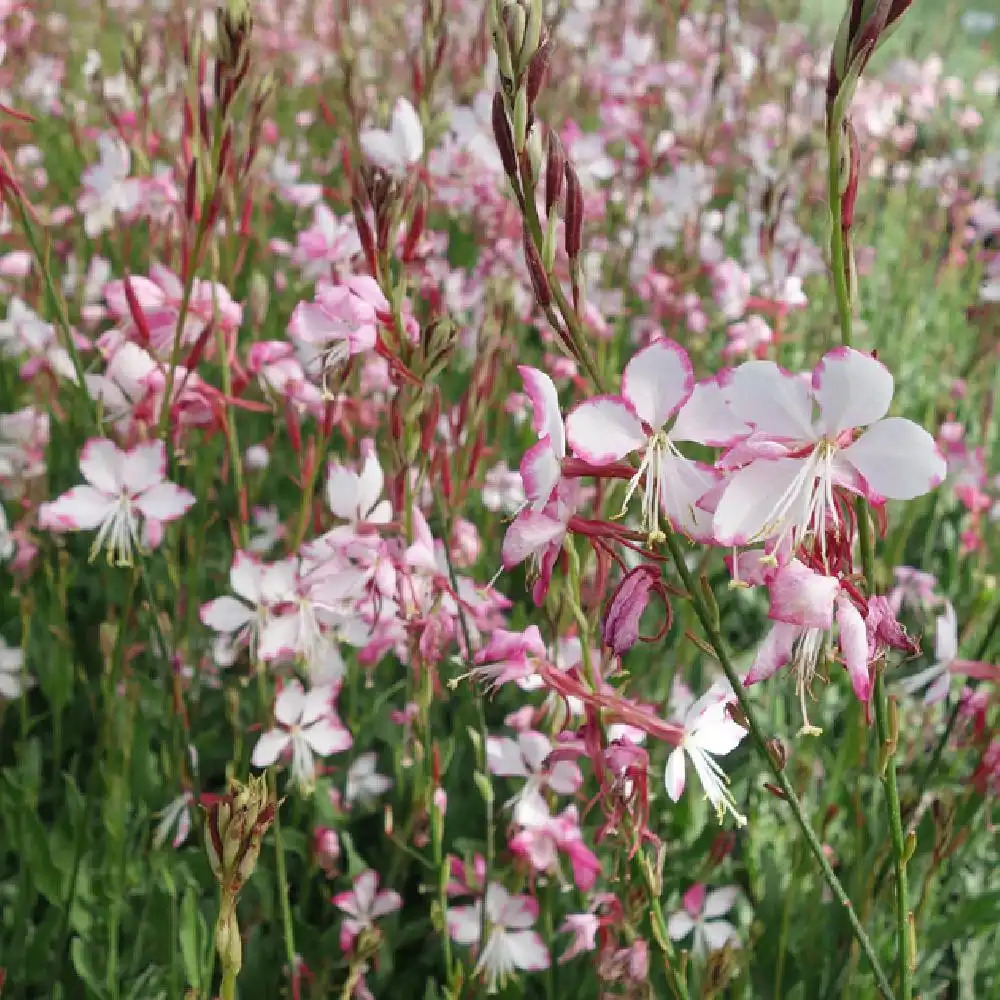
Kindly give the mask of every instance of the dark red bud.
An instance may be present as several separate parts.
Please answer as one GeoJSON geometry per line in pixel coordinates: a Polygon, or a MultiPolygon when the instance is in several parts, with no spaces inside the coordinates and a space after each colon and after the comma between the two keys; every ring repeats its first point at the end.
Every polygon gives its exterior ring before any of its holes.
{"type": "Polygon", "coordinates": [[[565,164],[566,190],[565,231],[565,247],[568,257],[572,260],[579,255],[582,244],[582,231],[584,211],[582,189],[577,173],[568,159],[565,164]]]}
{"type": "Polygon", "coordinates": [[[498,90],[494,96],[492,110],[492,125],[495,138],[505,172],[509,177],[513,178],[517,176],[517,162],[512,130],[507,115],[502,94],[498,90]]]}
{"type": "Polygon", "coordinates": [[[550,128],[548,135],[548,144],[545,181],[545,196],[546,214],[550,215],[562,192],[565,174],[566,159],[562,144],[556,132],[550,128]]]}
{"type": "Polygon", "coordinates": [[[526,226],[523,229],[523,246],[530,279],[534,293],[539,305],[542,309],[547,309],[552,302],[551,288],[539,253],[530,235],[526,226]]]}
{"type": "Polygon", "coordinates": [[[528,110],[531,111],[545,81],[550,60],[551,49],[549,40],[545,39],[541,44],[529,63],[525,86],[528,110]]]}

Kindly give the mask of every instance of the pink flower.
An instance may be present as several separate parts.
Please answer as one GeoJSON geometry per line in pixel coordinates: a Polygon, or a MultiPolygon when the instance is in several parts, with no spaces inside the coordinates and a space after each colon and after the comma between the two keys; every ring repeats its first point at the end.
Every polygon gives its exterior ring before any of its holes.
{"type": "Polygon", "coordinates": [[[379,876],[374,870],[368,869],[359,874],[354,880],[352,890],[335,895],[331,901],[347,916],[342,922],[339,941],[341,949],[345,954],[350,952],[359,934],[364,930],[373,928],[376,920],[400,909],[403,903],[400,894],[392,890],[378,890],[379,876]]]}
{"type": "Polygon", "coordinates": [[[738,887],[730,886],[706,892],[705,884],[694,884],[684,895],[682,909],[671,914],[668,920],[667,931],[672,940],[679,941],[693,932],[694,937],[693,952],[696,956],[703,957],[726,946],[740,947],[739,933],[733,924],[720,918],[736,904],[740,894],[738,887]]]}
{"type": "Polygon", "coordinates": [[[321,685],[305,693],[299,681],[293,681],[282,688],[275,701],[274,712],[278,726],[262,734],[254,748],[251,761],[254,767],[265,768],[274,764],[283,753],[290,749],[292,754],[292,780],[304,791],[310,790],[315,779],[314,755],[326,756],[346,750],[352,745],[351,735],[343,726],[334,711],[333,704],[336,692],[335,685],[321,685]]]}
{"type": "Polygon", "coordinates": [[[106,545],[109,562],[130,566],[134,549],[139,543],[138,516],[145,518],[147,540],[152,544],[158,543],[164,522],[175,520],[184,514],[194,502],[194,495],[164,479],[166,468],[166,452],[162,441],[147,442],[123,452],[111,440],[94,438],[87,442],[80,456],[80,469],[88,484],[75,487],[52,502],[41,505],[38,517],[40,527],[56,531],[99,529],[90,554],[92,560],[100,548],[106,545]]]}
{"type": "MultiPolygon", "coordinates": [[[[549,967],[550,957],[543,941],[537,932],[528,929],[533,925],[538,915],[538,902],[529,895],[510,895],[503,886],[491,882],[486,891],[485,901],[488,936],[475,968],[474,975],[485,971],[488,991],[492,992],[503,986],[516,970],[539,971],[549,967]]],[[[459,943],[471,945],[479,943],[482,923],[482,900],[471,905],[449,908],[447,912],[447,923],[450,936],[459,943]]]]}
{"type": "Polygon", "coordinates": [[[710,539],[711,515],[697,504],[716,483],[719,475],[710,467],[682,456],[673,441],[697,441],[705,444],[730,442],[716,442],[713,423],[703,417],[709,398],[720,395],[716,382],[704,383],[694,408],[685,412],[685,405],[692,399],[695,387],[691,363],[682,347],[670,340],[659,340],[635,354],[623,370],[621,395],[597,397],[578,405],[566,419],[566,436],[575,455],[593,466],[609,465],[636,451],[643,452],[639,469],[629,482],[621,513],[643,480],[642,528],[655,538],[660,535],[659,518],[662,511],[676,528],[700,540],[710,539]]]}
{"type": "Polygon", "coordinates": [[[493,633],[488,644],[476,655],[477,666],[472,672],[473,677],[484,678],[488,687],[496,687],[514,680],[522,680],[534,675],[537,662],[545,659],[546,650],[537,625],[531,625],[522,632],[513,632],[498,628],[493,633]]]}
{"type": "Polygon", "coordinates": [[[893,378],[883,364],[872,357],[849,348],[839,348],[827,354],[812,372],[811,384],[767,361],[751,361],[734,369],[728,402],[734,414],[755,429],[751,438],[737,449],[744,466],[730,476],[717,502],[713,524],[716,541],[724,545],[742,545],[773,539],[777,549],[788,543],[794,548],[810,534],[825,538],[826,519],[837,517],[833,489],[839,486],[865,496],[873,503],[917,497],[939,484],[946,474],[945,462],[929,434],[915,423],[901,418],[885,418],[893,395],[893,378]],[[868,430],[854,441],[855,428],[868,425],[868,430]]]}
{"type": "Polygon", "coordinates": [[[728,789],[728,778],[713,757],[729,754],[741,741],[747,732],[728,714],[728,705],[735,700],[732,692],[717,683],[688,708],[683,719],[684,732],[680,744],[670,753],[665,770],[665,784],[668,796],[675,802],[679,800],[685,788],[685,758],[689,758],[701,783],[706,796],[716,811],[720,821],[727,809],[741,827],[747,820],[737,809],[735,801],[728,789]]]}
{"type": "Polygon", "coordinates": [[[743,683],[748,686],[768,678],[788,663],[792,664],[803,717],[803,726],[800,732],[817,734],[822,731],[809,723],[805,701],[820,655],[828,642],[836,618],[840,650],[856,696],[863,702],[869,701],[872,689],[868,638],[865,619],[835,577],[822,574],[793,559],[773,575],[768,584],[771,596],[770,618],[777,623],[765,638],[743,683]]]}
{"type": "Polygon", "coordinates": [[[519,365],[518,370],[522,376],[533,410],[532,427],[539,436],[537,444],[528,449],[522,459],[520,469],[525,495],[531,503],[531,510],[538,512],[545,508],[562,475],[561,464],[566,455],[565,429],[554,384],[549,376],[537,369],[519,365]]]}
{"type": "Polygon", "coordinates": [[[558,870],[558,855],[561,851],[568,857],[573,871],[574,884],[583,892],[592,888],[601,870],[600,862],[594,853],[584,843],[576,807],[569,806],[556,816],[551,816],[542,799],[541,808],[522,817],[523,827],[510,839],[509,846],[514,854],[527,857],[535,871],[550,872],[558,870]]]}
{"type": "Polygon", "coordinates": [[[548,759],[553,747],[547,737],[535,731],[518,732],[517,739],[493,737],[487,738],[487,764],[491,773],[505,777],[521,777],[527,780],[513,800],[515,823],[526,824],[535,816],[548,816],[549,812],[542,793],[547,787],[558,794],[574,794],[584,781],[579,767],[571,760],[560,760],[549,766],[548,759]]]}
{"type": "Polygon", "coordinates": [[[573,913],[567,915],[559,929],[559,933],[570,933],[574,935],[572,940],[559,959],[559,964],[565,963],[585,951],[593,951],[596,946],[596,936],[600,926],[600,921],[597,915],[593,913],[573,913]]]}

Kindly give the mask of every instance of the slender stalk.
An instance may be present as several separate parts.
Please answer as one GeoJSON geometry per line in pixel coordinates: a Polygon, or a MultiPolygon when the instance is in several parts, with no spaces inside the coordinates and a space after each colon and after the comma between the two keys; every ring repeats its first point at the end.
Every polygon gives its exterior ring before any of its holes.
{"type": "Polygon", "coordinates": [[[236,983],[237,977],[235,972],[232,967],[226,966],[223,971],[220,994],[220,1000],[236,1000],[236,983]]]}
{"type": "Polygon", "coordinates": [[[669,533],[666,542],[672,560],[710,645],[731,685],[736,698],[747,722],[752,739],[789,806],[804,839],[834,897],[846,910],[850,924],[861,948],[872,968],[878,989],[885,1000],[895,1000],[895,996],[871,942],[854,909],[851,901],[826,857],[821,843],[787,777],[769,751],[766,737],[755,710],[732,663],[711,611],[706,604],[700,588],[688,569],[679,543],[674,533],[669,533]]]}
{"type": "MultiPolygon", "coordinates": [[[[281,832],[279,810],[277,810],[272,824],[278,881],[278,893],[282,919],[284,941],[290,974],[294,976],[297,958],[295,944],[294,928],[289,897],[289,885],[281,832]]],[[[276,781],[274,769],[268,769],[268,781],[272,795],[276,796],[276,781]]]]}
{"type": "MultiPolygon", "coordinates": [[[[881,777],[889,820],[896,885],[896,931],[900,1000],[910,1000],[913,991],[911,948],[912,942],[905,848],[902,825],[895,754],[895,735],[890,730],[889,705],[882,671],[877,671],[873,695],[877,732],[880,749],[879,757],[884,761],[881,777]]],[[[828,186],[831,227],[831,266],[833,287],[838,309],[842,344],[848,347],[852,345],[852,302],[846,268],[846,248],[841,222],[842,198],[841,187],[841,152],[842,116],[828,122],[828,186]]],[[[867,503],[859,497],[856,504],[860,555],[870,596],[875,594],[874,542],[867,503]]]]}

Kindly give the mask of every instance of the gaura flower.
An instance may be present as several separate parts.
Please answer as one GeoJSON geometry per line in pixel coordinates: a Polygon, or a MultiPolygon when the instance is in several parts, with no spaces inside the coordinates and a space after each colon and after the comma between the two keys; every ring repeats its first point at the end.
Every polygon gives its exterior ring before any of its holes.
{"type": "Polygon", "coordinates": [[[669,915],[667,933],[674,942],[682,939],[693,932],[693,953],[701,958],[726,946],[740,947],[740,939],[737,929],[728,921],[720,918],[736,904],[740,894],[738,887],[730,886],[706,892],[706,885],[698,883],[692,886],[683,896],[683,908],[669,915]]]}
{"type": "Polygon", "coordinates": [[[332,902],[348,916],[342,921],[339,943],[344,954],[350,952],[359,934],[364,930],[373,928],[375,920],[400,909],[402,905],[402,897],[393,890],[378,890],[379,876],[374,870],[368,869],[355,878],[352,890],[334,895],[332,902]]]}
{"type": "Polygon", "coordinates": [[[359,136],[361,148],[366,157],[376,165],[396,176],[405,176],[407,170],[420,160],[424,150],[423,131],[419,116],[411,103],[404,97],[399,97],[394,105],[389,130],[375,128],[363,130],[359,136]]]}
{"type": "Polygon", "coordinates": [[[180,518],[196,500],[190,492],[164,480],[166,469],[166,451],[162,441],[146,442],[124,452],[108,439],[91,439],[84,447],[80,459],[80,469],[88,484],[75,487],[53,501],[41,505],[38,516],[40,527],[56,531],[98,529],[89,558],[94,559],[101,547],[106,547],[109,561],[120,565],[131,565],[133,552],[139,543],[139,514],[145,519],[146,539],[150,544],[157,545],[162,535],[162,523],[180,518]]]}
{"type": "Polygon", "coordinates": [[[671,340],[659,340],[636,353],[623,370],[620,395],[595,397],[577,406],[566,419],[566,436],[574,455],[593,466],[607,466],[636,451],[642,454],[638,470],[629,481],[621,513],[643,482],[642,526],[652,540],[662,540],[659,518],[662,512],[677,529],[701,541],[711,538],[712,515],[698,506],[699,502],[716,484],[720,476],[712,467],[684,457],[676,447],[675,441],[694,441],[704,444],[729,444],[733,438],[733,420],[724,410],[724,395],[720,383],[709,381],[696,388],[690,360],[682,347],[671,340]]]}
{"type": "Polygon", "coordinates": [[[734,369],[727,399],[734,414],[754,429],[749,438],[734,447],[724,461],[742,466],[730,476],[718,499],[713,521],[715,541],[723,545],[742,545],[773,540],[775,549],[794,548],[808,536],[824,538],[828,518],[836,519],[835,486],[863,496],[876,506],[890,499],[909,499],[927,492],[943,480],[947,466],[931,435],[910,420],[886,417],[893,394],[893,377],[883,364],[871,356],[849,348],[839,348],[827,353],[813,371],[810,384],[769,361],[751,361],[734,369]],[[867,430],[855,439],[856,428],[868,426],[867,430]]]}

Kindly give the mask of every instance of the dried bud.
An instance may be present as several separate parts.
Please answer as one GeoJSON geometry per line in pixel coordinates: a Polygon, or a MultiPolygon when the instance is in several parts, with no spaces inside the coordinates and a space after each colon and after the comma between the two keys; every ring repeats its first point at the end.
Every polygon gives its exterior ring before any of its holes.
{"type": "Polygon", "coordinates": [[[517,162],[513,136],[504,104],[503,95],[498,91],[494,96],[492,110],[492,125],[495,138],[505,172],[510,177],[514,179],[517,175],[517,162]]]}
{"type": "Polygon", "coordinates": [[[526,227],[523,227],[523,243],[526,262],[532,286],[537,302],[542,309],[547,309],[550,305],[552,300],[551,289],[540,255],[526,227]]]}
{"type": "Polygon", "coordinates": [[[778,770],[784,770],[787,760],[787,751],[782,741],[777,738],[773,738],[767,741],[767,751],[770,758],[778,770]]]}
{"type": "Polygon", "coordinates": [[[375,238],[359,198],[352,198],[352,210],[356,228],[370,274],[377,277],[378,273],[377,256],[375,238]]]}
{"type": "Polygon", "coordinates": [[[565,229],[565,248],[568,256],[572,261],[579,255],[582,244],[582,231],[584,210],[582,190],[578,176],[571,162],[566,160],[565,167],[566,190],[565,229]]]}
{"type": "Polygon", "coordinates": [[[545,205],[547,214],[551,215],[554,207],[558,201],[563,189],[566,159],[562,144],[556,131],[550,129],[548,133],[545,184],[545,205]]]}
{"type": "Polygon", "coordinates": [[[265,776],[252,776],[246,786],[233,779],[227,792],[206,808],[206,848],[211,868],[224,893],[235,896],[254,871],[264,834],[274,820],[279,804],[269,790],[265,776]]]}

